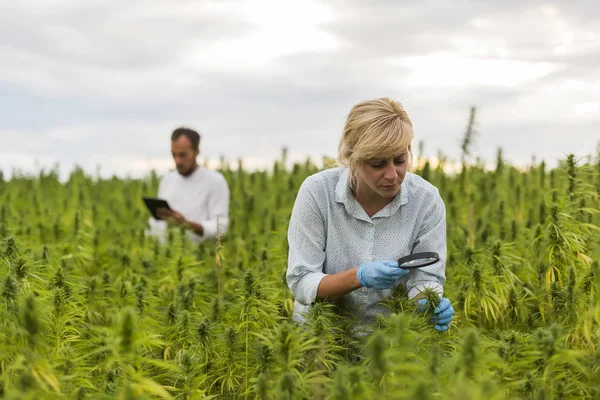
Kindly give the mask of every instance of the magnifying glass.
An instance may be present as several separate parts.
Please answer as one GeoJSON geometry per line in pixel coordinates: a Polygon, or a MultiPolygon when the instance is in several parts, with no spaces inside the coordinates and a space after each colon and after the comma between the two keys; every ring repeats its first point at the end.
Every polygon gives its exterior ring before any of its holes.
{"type": "Polygon", "coordinates": [[[406,269],[414,269],[423,267],[431,265],[439,261],[439,254],[435,252],[422,252],[420,253],[416,253],[403,257],[398,260],[398,264],[399,268],[406,269]]]}

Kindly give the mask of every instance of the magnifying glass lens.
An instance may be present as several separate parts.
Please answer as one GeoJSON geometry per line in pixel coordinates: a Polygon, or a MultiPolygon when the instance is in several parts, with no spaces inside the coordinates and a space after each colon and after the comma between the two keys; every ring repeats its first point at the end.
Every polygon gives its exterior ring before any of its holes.
{"type": "Polygon", "coordinates": [[[412,266],[429,265],[438,261],[434,258],[422,258],[424,259],[419,259],[408,261],[402,264],[401,267],[412,266]]]}
{"type": "Polygon", "coordinates": [[[411,268],[418,268],[430,265],[435,263],[439,261],[439,254],[432,252],[426,252],[422,253],[417,253],[409,255],[410,256],[403,257],[398,260],[398,264],[400,268],[408,269],[411,268]]]}

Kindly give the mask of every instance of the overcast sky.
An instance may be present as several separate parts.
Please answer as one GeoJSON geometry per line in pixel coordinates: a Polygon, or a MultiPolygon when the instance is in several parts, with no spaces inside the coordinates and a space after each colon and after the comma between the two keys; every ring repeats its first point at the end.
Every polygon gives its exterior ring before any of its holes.
{"type": "Polygon", "coordinates": [[[552,162],[570,152],[580,155],[592,154],[600,137],[600,6],[596,0],[562,2],[437,0],[414,2],[372,0],[328,1],[296,0],[228,1],[154,0],[132,1],[108,0],[0,0],[0,168],[8,175],[13,167],[29,171],[59,163],[64,174],[76,163],[93,173],[100,164],[102,173],[139,176],[152,168],[163,171],[171,167],[169,133],[182,124],[202,133],[201,156],[211,160],[244,158],[248,166],[263,167],[279,156],[283,146],[289,147],[291,160],[334,155],[348,110],[360,100],[389,96],[403,103],[413,122],[416,142],[425,141],[425,156],[435,156],[439,151],[457,160],[470,106],[477,106],[478,135],[474,147],[475,154],[492,161],[500,145],[509,161],[525,164],[535,157],[552,162]]]}

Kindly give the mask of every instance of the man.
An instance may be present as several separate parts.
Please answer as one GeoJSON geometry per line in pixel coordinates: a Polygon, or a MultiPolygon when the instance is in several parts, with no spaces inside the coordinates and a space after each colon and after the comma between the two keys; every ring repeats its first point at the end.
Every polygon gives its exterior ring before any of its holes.
{"type": "Polygon", "coordinates": [[[223,236],[228,230],[228,212],[230,195],[228,185],[222,174],[198,165],[196,159],[199,154],[200,135],[194,130],[182,127],[174,130],[171,136],[171,152],[175,162],[177,171],[170,172],[160,182],[157,197],[167,200],[172,210],[161,208],[156,211],[161,220],[149,219],[150,234],[159,236],[163,238],[168,226],[167,221],[171,221],[178,225],[182,225],[188,228],[187,234],[193,243],[199,243],[204,240],[217,237],[217,217],[219,235],[223,236]]]}

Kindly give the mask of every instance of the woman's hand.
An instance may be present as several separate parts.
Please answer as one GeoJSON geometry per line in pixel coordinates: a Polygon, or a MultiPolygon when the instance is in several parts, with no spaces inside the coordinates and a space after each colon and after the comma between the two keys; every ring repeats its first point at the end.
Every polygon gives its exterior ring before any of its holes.
{"type": "Polygon", "coordinates": [[[367,288],[374,288],[379,290],[392,288],[402,276],[407,275],[409,271],[398,267],[397,261],[376,261],[361,264],[358,268],[357,273],[357,277],[362,285],[367,288]]]}
{"type": "MultiPolygon", "coordinates": [[[[450,300],[446,298],[442,298],[440,302],[433,312],[433,316],[431,318],[431,322],[435,324],[435,329],[441,332],[447,331],[449,327],[451,321],[455,312],[451,305],[450,300]]],[[[423,311],[427,308],[428,300],[426,299],[420,299],[417,304],[418,304],[418,310],[423,311]]]]}

